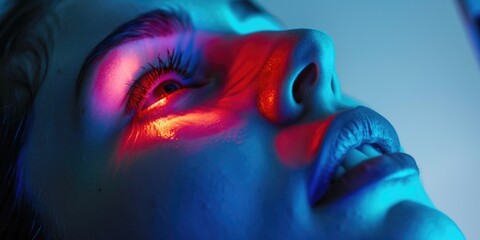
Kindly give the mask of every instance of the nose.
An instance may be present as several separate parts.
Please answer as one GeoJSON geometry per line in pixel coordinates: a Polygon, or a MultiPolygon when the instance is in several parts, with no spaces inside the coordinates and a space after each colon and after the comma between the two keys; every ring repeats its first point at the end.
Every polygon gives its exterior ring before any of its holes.
{"type": "Polygon", "coordinates": [[[336,111],[340,95],[337,79],[334,68],[334,50],[332,41],[327,35],[321,32],[313,30],[291,30],[275,33],[280,35],[275,40],[277,41],[258,76],[259,84],[259,93],[257,103],[259,109],[263,116],[269,120],[277,124],[288,124],[299,119],[306,114],[312,114],[324,116],[328,116],[336,111]]]}

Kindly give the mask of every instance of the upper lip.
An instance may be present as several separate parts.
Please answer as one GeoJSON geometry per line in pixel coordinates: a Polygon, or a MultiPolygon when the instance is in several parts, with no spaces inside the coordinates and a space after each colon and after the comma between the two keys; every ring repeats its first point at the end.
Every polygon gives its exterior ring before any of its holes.
{"type": "Polygon", "coordinates": [[[310,201],[313,206],[327,191],[334,173],[347,151],[363,144],[374,143],[379,146],[384,153],[400,152],[400,145],[398,136],[392,125],[384,117],[367,107],[360,106],[338,113],[334,118],[324,136],[318,151],[317,161],[314,166],[313,173],[311,176],[308,192],[310,201]]]}

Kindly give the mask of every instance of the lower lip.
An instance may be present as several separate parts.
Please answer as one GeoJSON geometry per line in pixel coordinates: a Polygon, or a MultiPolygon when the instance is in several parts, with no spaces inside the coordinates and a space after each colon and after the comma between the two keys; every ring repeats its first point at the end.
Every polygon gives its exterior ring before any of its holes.
{"type": "Polygon", "coordinates": [[[324,196],[315,205],[322,205],[331,203],[345,198],[367,187],[382,181],[386,181],[404,179],[419,174],[418,168],[413,158],[407,154],[403,153],[391,153],[373,158],[366,161],[349,170],[338,179],[332,182],[324,196]]]}

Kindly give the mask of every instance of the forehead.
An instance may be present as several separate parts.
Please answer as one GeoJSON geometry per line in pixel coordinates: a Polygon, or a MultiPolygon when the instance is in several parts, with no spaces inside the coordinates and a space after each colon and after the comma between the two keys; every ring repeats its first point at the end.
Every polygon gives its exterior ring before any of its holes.
{"type": "Polygon", "coordinates": [[[57,12],[60,28],[64,36],[69,34],[95,37],[96,34],[105,36],[110,31],[121,24],[130,20],[141,14],[155,9],[174,10],[180,10],[189,14],[196,28],[204,30],[221,31],[227,31],[232,30],[232,22],[239,18],[245,10],[254,11],[252,6],[256,6],[247,1],[207,0],[201,1],[149,0],[116,0],[94,1],[89,0],[81,1],[76,0],[62,2],[57,5],[56,14],[57,12]]]}
{"type": "Polygon", "coordinates": [[[173,0],[107,0],[103,1],[83,0],[60,1],[56,6],[55,12],[57,18],[56,39],[53,56],[60,59],[53,59],[53,66],[57,63],[66,64],[65,59],[69,59],[69,65],[78,65],[79,59],[84,59],[91,49],[116,28],[126,22],[144,13],[157,9],[173,10],[187,13],[196,29],[219,32],[246,32],[239,31],[239,25],[244,25],[246,15],[255,15],[266,20],[267,24],[263,26],[257,22],[248,26],[240,26],[248,28],[248,32],[264,29],[274,30],[279,28],[279,24],[270,16],[261,11],[248,1],[212,0],[179,1],[173,0]]]}
{"type": "Polygon", "coordinates": [[[80,70],[82,63],[93,48],[112,31],[124,23],[129,21],[144,13],[157,9],[174,10],[179,10],[189,15],[195,28],[197,29],[220,32],[234,32],[239,17],[237,13],[239,4],[245,5],[248,1],[207,0],[187,1],[163,0],[150,1],[144,0],[106,0],[102,1],[84,0],[68,0],[59,2],[53,7],[57,23],[53,30],[55,34],[55,39],[50,60],[49,71],[43,85],[48,85],[43,89],[50,93],[53,88],[71,89],[71,84],[80,70]],[[60,82],[56,80],[60,78],[70,80],[60,82]]]}
{"type": "Polygon", "coordinates": [[[117,0],[95,1],[85,0],[87,1],[67,1],[59,3],[56,8],[56,13],[58,21],[58,26],[57,43],[62,44],[68,44],[68,49],[73,50],[86,48],[91,49],[115,28],[141,14],[155,9],[178,10],[182,10],[190,15],[194,24],[197,28],[209,30],[227,31],[231,28],[228,22],[228,17],[231,5],[229,1],[205,1],[202,3],[199,1],[183,1],[161,0],[156,1],[134,0],[117,0]]]}

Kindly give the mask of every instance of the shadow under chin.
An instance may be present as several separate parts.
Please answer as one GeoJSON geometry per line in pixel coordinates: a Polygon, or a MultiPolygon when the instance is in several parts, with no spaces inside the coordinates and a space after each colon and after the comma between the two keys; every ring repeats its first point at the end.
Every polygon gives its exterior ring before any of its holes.
{"type": "Polygon", "coordinates": [[[436,209],[413,201],[402,201],[391,207],[386,216],[385,219],[383,228],[384,230],[380,239],[412,239],[410,240],[420,239],[424,240],[426,239],[439,240],[444,239],[448,240],[465,239],[464,235],[458,227],[448,216],[436,209]]]}

